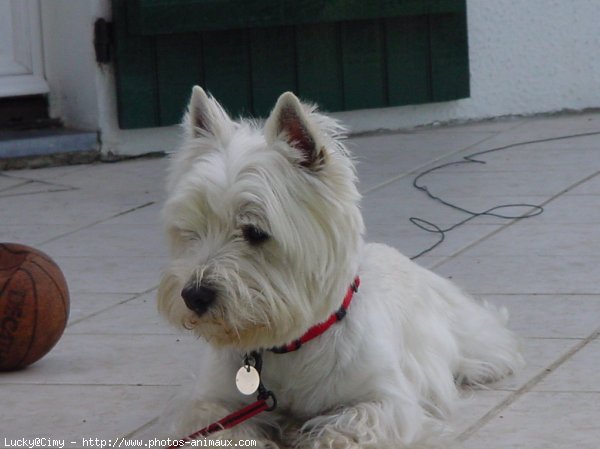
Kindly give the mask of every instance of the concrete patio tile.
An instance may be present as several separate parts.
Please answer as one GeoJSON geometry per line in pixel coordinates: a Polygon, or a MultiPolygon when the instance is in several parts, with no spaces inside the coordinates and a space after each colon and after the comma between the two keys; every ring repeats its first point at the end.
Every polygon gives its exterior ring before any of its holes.
{"type": "Polygon", "coordinates": [[[600,376],[598,376],[598,369],[600,365],[600,340],[596,339],[585,346],[559,367],[542,381],[534,387],[533,391],[556,392],[566,391],[573,392],[591,392],[600,393],[600,376]]]}
{"type": "MultiPolygon", "coordinates": [[[[430,199],[424,192],[416,190],[412,185],[412,178],[403,178],[377,190],[367,193],[363,199],[361,206],[366,221],[380,225],[384,223],[406,223],[410,217],[418,217],[429,221],[439,226],[452,225],[466,219],[470,215],[430,199]]],[[[523,204],[538,205],[547,200],[549,196],[541,195],[506,197],[499,199],[498,197],[474,196],[455,198],[450,198],[443,194],[441,199],[447,199],[457,206],[471,211],[475,213],[480,213],[497,206],[511,204],[523,204]]],[[[519,216],[529,213],[535,209],[525,206],[518,206],[496,211],[504,216],[519,216]]],[[[480,216],[470,221],[469,224],[507,224],[507,219],[490,216],[480,216]]]]}
{"type": "Polygon", "coordinates": [[[502,411],[486,425],[465,441],[457,445],[455,449],[480,449],[484,448],[505,449],[565,449],[569,448],[586,449],[597,449],[600,438],[600,426],[598,426],[598,401],[600,401],[600,393],[552,392],[530,392],[502,411]]]}
{"type": "MultiPolygon", "coordinates": [[[[472,166],[472,171],[467,172],[459,167],[441,169],[426,175],[419,180],[419,185],[426,185],[432,193],[453,199],[468,197],[484,197],[497,200],[500,196],[505,203],[507,198],[517,198],[527,196],[537,196],[550,197],[559,193],[566,188],[579,182],[582,178],[583,173],[579,171],[566,171],[559,168],[553,168],[548,170],[532,171],[501,171],[487,170],[489,164],[472,166]]],[[[591,174],[596,170],[587,170],[591,174]]]]}
{"type": "Polygon", "coordinates": [[[142,293],[158,285],[162,271],[167,262],[167,258],[137,256],[121,257],[95,257],[91,255],[87,257],[53,257],[65,275],[70,291],[74,293],[142,293]]]}
{"type": "Polygon", "coordinates": [[[161,238],[163,238],[162,226],[163,226],[161,211],[163,205],[162,201],[158,201],[143,207],[139,208],[112,218],[111,218],[105,222],[109,224],[134,226],[141,225],[156,225],[157,229],[161,229],[161,238]]]}
{"type": "MultiPolygon", "coordinates": [[[[515,126],[504,130],[488,142],[485,145],[492,144],[530,141],[540,139],[553,139],[580,134],[593,133],[597,133],[600,128],[597,113],[581,114],[562,114],[554,116],[532,117],[523,120],[515,126]]],[[[561,139],[559,142],[563,140],[590,139],[595,137],[588,137],[561,139]]]]}
{"type": "Polygon", "coordinates": [[[508,391],[480,390],[475,391],[467,389],[461,392],[461,403],[459,408],[451,420],[451,424],[454,436],[457,437],[479,421],[490,410],[497,406],[512,393],[508,391]]]}
{"type": "Polygon", "coordinates": [[[55,347],[39,361],[23,370],[3,373],[0,377],[0,385],[23,384],[102,385],[178,385],[190,375],[196,360],[202,357],[204,347],[192,335],[137,335],[124,333],[102,334],[77,334],[68,332],[63,335],[55,347]]]}
{"type": "Polygon", "coordinates": [[[428,253],[418,257],[417,259],[413,259],[414,262],[423,267],[430,269],[443,263],[448,260],[449,256],[435,256],[429,255],[432,253],[428,253]]]}
{"type": "Polygon", "coordinates": [[[600,175],[596,175],[590,179],[573,189],[567,192],[566,192],[565,196],[578,195],[600,195],[600,175]]]}
{"type": "MultiPolygon", "coordinates": [[[[548,157],[543,163],[551,163],[576,162],[574,158],[570,158],[568,154],[558,154],[554,151],[561,150],[568,148],[574,148],[588,156],[591,156],[591,150],[597,147],[598,138],[600,134],[599,128],[594,130],[590,129],[577,132],[565,132],[565,130],[554,130],[545,136],[541,132],[538,138],[534,135],[530,138],[526,138],[519,140],[519,144],[510,148],[512,150],[523,151],[519,149],[525,147],[534,154],[545,154],[552,157],[548,157]],[[558,159],[552,156],[558,155],[558,159]]],[[[519,134],[519,128],[515,128],[514,130],[499,137],[506,137],[519,134]]]]}
{"type": "MultiPolygon", "coordinates": [[[[472,155],[473,159],[484,162],[485,170],[491,172],[499,171],[524,172],[535,170],[541,172],[556,170],[575,171],[579,170],[588,175],[598,169],[598,163],[596,155],[598,136],[575,139],[559,140],[551,142],[527,143],[522,140],[503,135],[497,137],[493,137],[479,145],[471,151],[464,151],[460,156],[472,155]]],[[[480,164],[462,164],[458,167],[454,167],[455,171],[471,172],[480,164]]]]}
{"type": "Polygon", "coordinates": [[[21,179],[36,180],[48,181],[51,182],[55,180],[57,181],[68,174],[76,172],[84,172],[100,164],[85,164],[81,165],[67,165],[37,169],[26,169],[7,172],[9,176],[21,179]]]}
{"type": "Polygon", "coordinates": [[[417,131],[407,132],[378,134],[356,137],[348,140],[348,147],[356,159],[360,183],[359,188],[363,192],[385,181],[410,172],[438,160],[470,147],[493,135],[493,133],[471,132],[467,131],[454,133],[451,138],[445,133],[433,130],[422,132],[417,131]]]}
{"type": "Polygon", "coordinates": [[[136,195],[112,195],[108,196],[93,192],[85,192],[74,190],[53,192],[29,195],[25,202],[21,196],[13,196],[0,198],[3,210],[10,210],[10,213],[3,214],[3,220],[2,224],[17,225],[47,224],[52,225],[61,224],[83,226],[91,224],[100,220],[104,220],[153,201],[154,197],[142,198],[136,195]]]}
{"type": "MultiPolygon", "coordinates": [[[[381,220],[381,215],[376,214],[371,217],[365,217],[367,231],[366,236],[367,242],[385,243],[394,247],[408,257],[414,256],[430,248],[440,240],[440,234],[436,232],[427,232],[411,223],[404,224],[396,223],[389,223],[385,220],[381,220]]],[[[476,242],[497,230],[501,226],[497,224],[484,224],[482,225],[464,225],[452,231],[447,232],[442,243],[427,253],[432,256],[449,256],[476,242]]]]}
{"type": "Polygon", "coordinates": [[[530,132],[551,131],[560,130],[566,134],[586,132],[597,132],[600,128],[600,115],[596,112],[581,112],[583,113],[559,114],[552,116],[548,116],[532,117],[520,123],[519,127],[513,128],[516,130],[522,130],[526,132],[530,132]]]}
{"type": "Polygon", "coordinates": [[[57,224],[53,225],[45,224],[34,224],[30,225],[24,224],[14,224],[12,225],[0,224],[0,240],[3,242],[13,242],[39,248],[43,242],[56,238],[63,235],[71,233],[79,229],[79,225],[57,224]]]}
{"type": "Polygon", "coordinates": [[[600,232],[588,224],[539,224],[535,222],[536,218],[520,221],[520,222],[506,228],[469,250],[469,256],[477,257],[506,256],[526,256],[530,255],[549,256],[584,256],[593,257],[600,254],[600,232]]]}
{"type": "Polygon", "coordinates": [[[90,318],[81,320],[69,327],[68,332],[71,334],[88,334],[107,335],[124,334],[157,335],[168,334],[181,335],[181,330],[175,328],[167,323],[165,319],[158,314],[156,302],[156,290],[149,293],[123,303],[113,306],[102,312],[97,314],[90,318]]]}
{"type": "MultiPolygon", "coordinates": [[[[544,206],[544,212],[535,218],[536,222],[540,224],[552,224],[556,225],[563,224],[587,225],[594,224],[600,224],[600,207],[596,207],[600,202],[600,196],[590,195],[573,195],[571,191],[553,200],[544,206]]],[[[595,227],[590,228],[595,229],[595,227]]]]}
{"type": "Polygon", "coordinates": [[[453,279],[468,291],[477,294],[600,294],[600,285],[597,280],[600,276],[600,255],[592,256],[540,256],[536,255],[479,257],[470,256],[468,250],[459,257],[450,259],[435,268],[435,271],[444,276],[453,279]]]}
{"type": "Polygon", "coordinates": [[[21,180],[21,182],[5,189],[0,189],[0,199],[15,196],[20,197],[24,200],[30,195],[54,192],[77,190],[77,188],[67,184],[54,181],[26,180],[21,180]]]}
{"type": "Polygon", "coordinates": [[[490,388],[494,390],[508,390],[513,391],[521,389],[528,382],[534,377],[545,373],[545,369],[550,365],[561,358],[567,356],[580,342],[580,340],[570,339],[524,338],[522,341],[523,354],[526,362],[526,366],[514,374],[482,388],[490,388]]]}
{"type": "Polygon", "coordinates": [[[509,326],[520,336],[524,338],[548,338],[563,339],[570,338],[581,339],[586,338],[600,326],[600,295],[593,296],[583,295],[536,295],[481,295],[482,299],[487,300],[498,306],[506,307],[510,313],[509,326]]]}
{"type": "MultiPolygon", "coordinates": [[[[14,439],[39,437],[65,440],[65,448],[94,447],[91,438],[114,439],[125,435],[153,418],[156,414],[156,406],[168,400],[178,387],[166,386],[74,385],[4,385],[0,384],[3,406],[0,412],[0,419],[2,423],[2,438],[14,439]],[[82,441],[87,438],[87,445],[82,441]]],[[[6,444],[4,439],[0,443],[6,444]]]]}
{"type": "Polygon", "coordinates": [[[514,129],[517,129],[525,123],[527,123],[527,119],[520,117],[499,117],[478,121],[469,121],[462,123],[458,122],[445,125],[437,124],[415,128],[420,132],[425,132],[434,131],[440,133],[446,133],[450,134],[459,133],[476,133],[497,134],[509,132],[514,129]]]}
{"type": "Polygon", "coordinates": [[[70,292],[70,311],[68,325],[66,332],[70,332],[71,324],[77,323],[79,321],[106,309],[110,308],[122,302],[129,300],[133,296],[130,294],[88,293],[70,292]]]}
{"type": "Polygon", "coordinates": [[[472,217],[467,223],[472,224],[500,224],[505,225],[518,218],[532,218],[537,216],[539,209],[548,198],[544,196],[517,196],[495,197],[441,195],[437,194],[440,198],[456,207],[466,210],[469,213],[435,202],[435,206],[431,205],[423,212],[416,214],[421,217],[431,217],[434,222],[445,224],[454,224],[472,217]]]}
{"type": "Polygon", "coordinates": [[[0,173],[0,197],[6,193],[6,191],[31,183],[31,181],[11,176],[4,173],[0,173]]]}
{"type": "Polygon", "coordinates": [[[61,177],[60,182],[70,185],[87,192],[109,195],[115,194],[124,195],[138,195],[141,199],[150,196],[156,199],[164,196],[166,176],[167,158],[145,160],[125,161],[113,164],[98,164],[90,166],[89,170],[72,172],[61,177]]]}
{"type": "Polygon", "coordinates": [[[115,224],[109,221],[80,230],[60,239],[55,240],[41,246],[42,250],[57,257],[88,257],[92,256],[96,258],[121,257],[163,257],[168,254],[163,231],[157,223],[131,225],[127,224],[115,224]]]}

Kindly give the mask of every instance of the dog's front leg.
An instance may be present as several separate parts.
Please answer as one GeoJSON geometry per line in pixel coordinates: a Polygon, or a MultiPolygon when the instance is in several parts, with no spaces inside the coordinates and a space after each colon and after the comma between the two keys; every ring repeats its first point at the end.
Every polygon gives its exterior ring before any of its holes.
{"type": "Polygon", "coordinates": [[[402,422],[408,417],[399,416],[398,411],[391,402],[366,402],[347,407],[336,409],[333,413],[315,417],[306,422],[295,436],[289,436],[293,443],[293,447],[297,449],[374,449],[389,448],[400,449],[405,447],[417,436],[413,433],[417,430],[406,428],[417,423],[402,422]],[[406,431],[413,434],[402,434],[406,431]]]}

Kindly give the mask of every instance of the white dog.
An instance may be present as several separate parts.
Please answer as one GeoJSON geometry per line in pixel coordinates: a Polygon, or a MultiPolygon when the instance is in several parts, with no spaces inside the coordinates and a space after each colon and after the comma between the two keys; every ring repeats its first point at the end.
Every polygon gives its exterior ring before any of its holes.
{"type": "Polygon", "coordinates": [[[209,438],[240,440],[256,439],[263,448],[403,448],[422,444],[445,428],[444,423],[458,401],[458,383],[478,384],[506,377],[523,363],[517,339],[505,326],[507,313],[473,300],[448,281],[414,263],[389,246],[363,243],[363,225],[353,163],[340,139],[343,131],[339,124],[287,93],[282,94],[264,126],[257,122],[231,119],[217,101],[195,86],[185,123],[187,139],[173,158],[164,213],[173,258],[159,287],[159,309],[172,323],[194,332],[209,343],[194,393],[189,393],[183,402],[175,403],[163,418],[171,424],[167,432],[171,438],[181,438],[255,401],[236,390],[236,373],[243,365],[250,372],[248,354],[262,358],[261,387],[268,388],[277,398],[277,407],[209,438]],[[328,320],[335,323],[298,349],[295,341],[313,327],[328,320]],[[351,297],[345,319],[339,311],[343,301],[351,297]],[[281,354],[269,349],[288,344],[290,352],[281,354]],[[355,293],[349,288],[357,277],[361,284],[355,293]]]}

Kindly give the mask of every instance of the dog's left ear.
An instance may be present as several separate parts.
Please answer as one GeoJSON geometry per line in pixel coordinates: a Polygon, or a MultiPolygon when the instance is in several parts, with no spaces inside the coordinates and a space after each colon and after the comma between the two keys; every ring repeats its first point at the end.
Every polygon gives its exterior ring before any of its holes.
{"type": "Polygon", "coordinates": [[[299,151],[299,164],[304,167],[315,169],[322,165],[325,160],[325,149],[319,143],[318,133],[299,100],[292,92],[286,92],[280,96],[265,125],[265,135],[267,143],[271,144],[277,140],[281,140],[285,142],[291,147],[299,151]]]}

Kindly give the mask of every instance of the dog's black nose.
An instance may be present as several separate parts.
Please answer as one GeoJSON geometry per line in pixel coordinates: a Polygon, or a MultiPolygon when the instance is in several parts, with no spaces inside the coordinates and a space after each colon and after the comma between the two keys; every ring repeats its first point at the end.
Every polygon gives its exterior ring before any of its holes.
{"type": "Polygon", "coordinates": [[[211,304],[215,301],[217,292],[213,288],[193,282],[185,286],[182,291],[181,295],[187,307],[199,315],[205,314],[211,304]]]}

